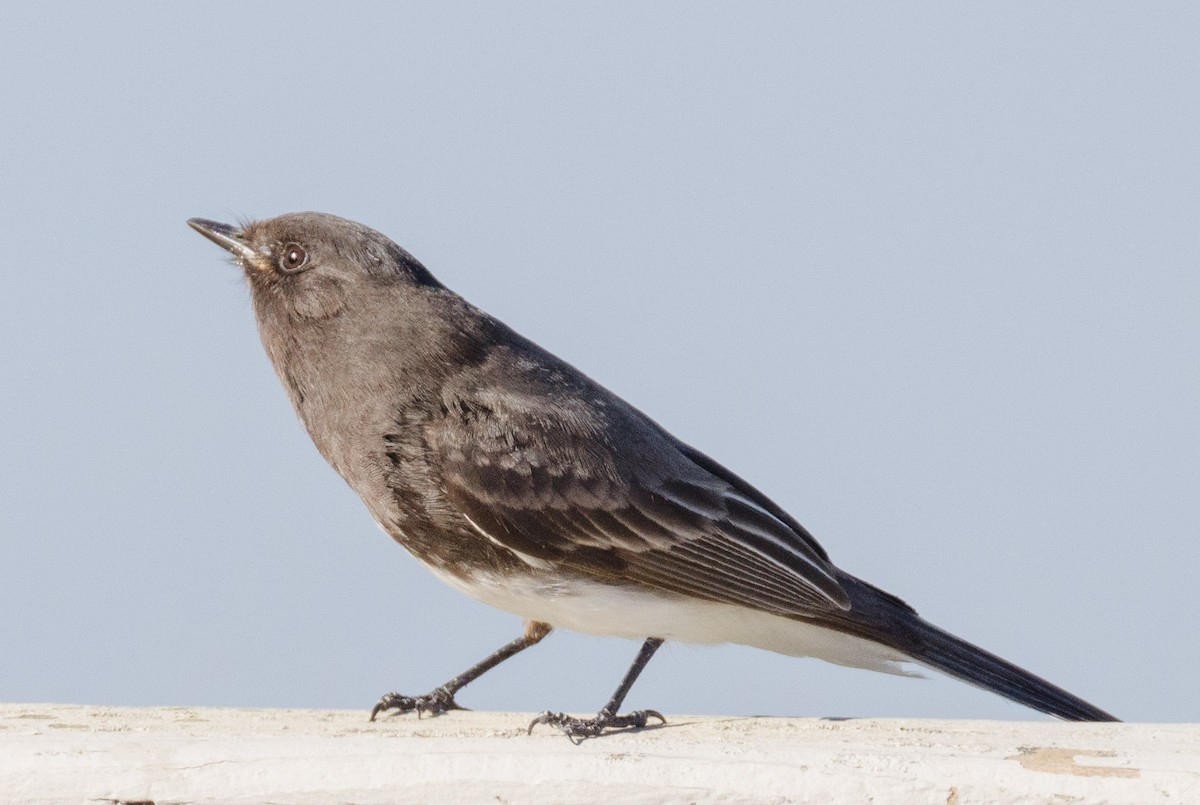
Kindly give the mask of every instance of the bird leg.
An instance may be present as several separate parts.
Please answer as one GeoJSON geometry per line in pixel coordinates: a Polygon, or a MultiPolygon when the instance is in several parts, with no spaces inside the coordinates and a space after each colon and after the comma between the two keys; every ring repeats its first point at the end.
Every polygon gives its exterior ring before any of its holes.
{"type": "Polygon", "coordinates": [[[647,638],[619,686],[609,701],[594,718],[581,719],[561,713],[546,712],[532,721],[526,733],[531,734],[534,727],[541,724],[559,727],[576,746],[587,738],[600,735],[605,729],[644,728],[649,718],[657,718],[665,725],[665,716],[654,710],[640,710],[619,716],[617,712],[635,681],[651,658],[664,641],[660,638],[647,638]]]}
{"type": "Polygon", "coordinates": [[[523,650],[539,642],[552,631],[550,624],[527,620],[524,635],[512,641],[467,670],[429,693],[418,696],[407,696],[393,691],[382,696],[372,710],[369,720],[374,721],[379,713],[396,709],[401,713],[416,711],[419,717],[425,714],[436,715],[449,711],[467,709],[460,706],[454,698],[457,691],[489,670],[523,650]]]}

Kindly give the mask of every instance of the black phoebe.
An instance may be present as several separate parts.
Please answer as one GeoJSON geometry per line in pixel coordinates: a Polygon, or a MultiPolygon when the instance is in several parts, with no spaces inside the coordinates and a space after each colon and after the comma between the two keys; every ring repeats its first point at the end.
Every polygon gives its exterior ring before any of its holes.
{"type": "Polygon", "coordinates": [[[487,670],[546,636],[555,627],[646,641],[611,701],[592,719],[547,712],[530,724],[551,724],[578,740],[610,728],[645,726],[654,710],[618,715],[619,706],[642,668],[665,639],[707,644],[730,642],[852,666],[903,674],[900,663],[918,662],[1062,719],[1112,722],[1116,718],[1029,672],[937,628],[899,599],[835,567],[822,547],[796,520],[744,480],[670,434],[616,395],[444,287],[410,254],[373,229],[324,213],[297,213],[236,227],[199,218],[188,223],[230,253],[247,276],[262,341],[295,409],[322,455],[358,494],[383,529],[447,584],[477,599],[526,618],[526,633],[466,672],[424,697],[387,693],[372,710],[439,712],[458,708],[455,692],[487,670]]]}

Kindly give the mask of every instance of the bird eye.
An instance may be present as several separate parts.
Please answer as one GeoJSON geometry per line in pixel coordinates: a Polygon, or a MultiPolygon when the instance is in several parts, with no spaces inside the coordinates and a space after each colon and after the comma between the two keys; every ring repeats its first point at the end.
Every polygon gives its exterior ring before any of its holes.
{"type": "Polygon", "coordinates": [[[279,266],[282,271],[286,273],[295,273],[305,266],[309,258],[308,254],[304,248],[298,244],[294,243],[288,243],[283,250],[279,262],[279,266]]]}

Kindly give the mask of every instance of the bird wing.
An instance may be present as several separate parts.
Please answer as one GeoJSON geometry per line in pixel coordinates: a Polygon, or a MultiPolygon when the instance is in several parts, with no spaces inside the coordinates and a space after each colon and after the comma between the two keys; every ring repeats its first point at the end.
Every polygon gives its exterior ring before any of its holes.
{"type": "Polygon", "coordinates": [[[787,615],[808,615],[849,610],[849,598],[830,562],[812,537],[760,493],[707,458],[676,441],[663,430],[615,397],[588,400],[576,395],[519,394],[508,390],[503,394],[478,394],[445,404],[446,416],[430,425],[428,457],[438,473],[446,500],[485,538],[514,552],[533,567],[561,567],[622,583],[635,582],[679,594],[787,615]]]}

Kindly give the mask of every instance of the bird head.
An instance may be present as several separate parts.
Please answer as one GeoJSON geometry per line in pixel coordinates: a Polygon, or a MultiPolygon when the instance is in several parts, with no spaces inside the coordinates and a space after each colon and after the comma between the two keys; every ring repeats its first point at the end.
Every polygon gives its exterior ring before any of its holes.
{"type": "Polygon", "coordinates": [[[260,318],[285,316],[292,324],[329,319],[370,300],[410,286],[441,287],[437,280],[410,254],[377,231],[358,223],[324,213],[300,212],[234,226],[201,218],[189,219],[189,226],[230,253],[234,262],[243,269],[252,290],[260,318]]]}

